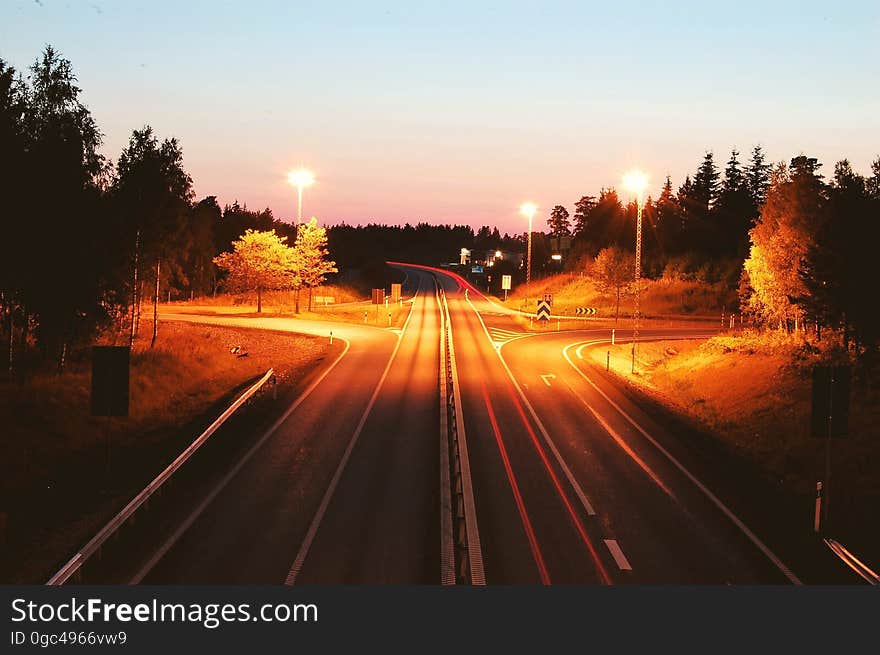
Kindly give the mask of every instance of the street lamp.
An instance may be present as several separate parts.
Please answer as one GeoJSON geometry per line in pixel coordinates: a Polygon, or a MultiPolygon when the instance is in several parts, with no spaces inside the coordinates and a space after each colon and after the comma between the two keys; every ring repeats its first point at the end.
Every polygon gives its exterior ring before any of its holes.
{"type": "Polygon", "coordinates": [[[298,224],[302,224],[302,205],[303,189],[313,184],[315,180],[313,173],[305,169],[301,169],[293,171],[288,174],[288,179],[291,184],[297,187],[298,191],[298,207],[297,220],[298,224]]]}
{"type": "Polygon", "coordinates": [[[632,170],[623,176],[623,187],[636,196],[637,208],[636,241],[635,270],[634,275],[636,287],[636,294],[634,324],[634,331],[632,347],[632,365],[631,372],[635,374],[636,343],[639,337],[640,317],[640,292],[642,225],[643,195],[648,183],[647,175],[639,170],[632,170]]]}
{"type": "Polygon", "coordinates": [[[528,218],[527,252],[526,284],[528,288],[530,282],[531,268],[532,238],[532,224],[533,218],[537,210],[537,206],[534,203],[528,202],[521,205],[520,210],[520,214],[528,218]]]}

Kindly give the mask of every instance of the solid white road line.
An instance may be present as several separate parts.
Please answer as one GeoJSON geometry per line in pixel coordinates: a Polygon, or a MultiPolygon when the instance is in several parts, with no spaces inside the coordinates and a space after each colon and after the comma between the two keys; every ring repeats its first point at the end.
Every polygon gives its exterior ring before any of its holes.
{"type": "MultiPolygon", "coordinates": [[[[588,515],[595,516],[596,512],[579,483],[577,481],[556,447],[543,423],[528,400],[501,353],[501,347],[496,346],[496,352],[511,381],[542,435],[550,450],[588,515]]],[[[484,321],[469,298],[468,302],[476,314],[490,342],[492,341],[484,321]]]]}
{"type": "Polygon", "coordinates": [[[129,584],[139,584],[203,512],[207,507],[253,455],[274,433],[281,424],[285,422],[292,412],[298,408],[346,355],[350,348],[350,342],[343,337],[336,337],[344,342],[345,346],[342,352],[308,387],[283,414],[244,455],[237,463],[219,482],[187,518],[161,546],[131,580],[129,584]]]}
{"type": "MultiPolygon", "coordinates": [[[[364,411],[343,455],[317,510],[285,581],[284,585],[294,585],[299,574],[337,486],[353,450],[390,370],[401,344],[415,307],[415,302],[413,302],[406,320],[382,375],[364,411]]],[[[416,296],[420,293],[420,287],[416,294],[416,296]]]]}
{"type": "Polygon", "coordinates": [[[674,500],[678,500],[669,488],[661,481],[659,477],[629,446],[620,434],[618,434],[585,399],[581,397],[573,387],[565,380],[564,382],[571,392],[575,399],[579,401],[590,413],[597,422],[629,457],[649,476],[656,485],[674,500]]]}
{"type": "Polygon", "coordinates": [[[632,570],[631,566],[621,549],[617,541],[613,539],[604,539],[604,542],[618,566],[622,570],[632,570]]]}
{"type": "Polygon", "coordinates": [[[798,577],[743,523],[726,505],[667,450],[624,410],[593,382],[569,357],[568,350],[582,342],[575,342],[564,347],[561,352],[566,360],[585,381],[589,384],[637,430],[651,443],[702,492],[705,496],[733,522],[740,530],[782,573],[790,582],[796,585],[802,584],[798,577]]]}

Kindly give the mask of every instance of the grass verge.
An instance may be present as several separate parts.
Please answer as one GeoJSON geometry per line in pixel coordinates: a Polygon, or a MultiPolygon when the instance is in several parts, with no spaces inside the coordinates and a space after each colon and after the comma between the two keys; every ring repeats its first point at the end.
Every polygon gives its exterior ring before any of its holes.
{"type": "Polygon", "coordinates": [[[0,474],[3,478],[0,499],[0,583],[40,583],[51,574],[51,569],[65,554],[75,550],[186,446],[241,388],[271,367],[276,369],[281,385],[295,385],[327,354],[326,340],[300,335],[180,323],[162,322],[156,347],[149,350],[150,323],[143,324],[132,354],[130,418],[96,418],[89,415],[90,370],[87,359],[73,360],[64,375],[34,374],[24,385],[0,383],[0,422],[4,427],[0,441],[0,474]],[[239,357],[229,352],[236,345],[248,356],[239,357]]]}
{"type": "MultiPolygon", "coordinates": [[[[816,483],[825,477],[825,441],[810,437],[811,387],[811,368],[820,358],[785,336],[763,335],[721,336],[706,341],[684,340],[639,343],[635,376],[631,371],[631,344],[595,347],[587,351],[594,365],[610,371],[659,403],[692,420],[725,445],[754,464],[773,483],[798,498],[804,507],[811,506],[816,483]]],[[[832,441],[831,521],[829,525],[837,538],[859,544],[874,562],[880,561],[880,527],[875,518],[880,495],[880,476],[877,472],[880,453],[880,392],[865,385],[854,384],[850,414],[850,437],[832,441]]]]}

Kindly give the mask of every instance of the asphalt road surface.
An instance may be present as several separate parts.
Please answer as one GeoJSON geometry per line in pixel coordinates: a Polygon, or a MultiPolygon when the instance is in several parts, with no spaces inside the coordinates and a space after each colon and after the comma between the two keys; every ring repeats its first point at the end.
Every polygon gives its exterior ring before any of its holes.
{"type": "MultiPolygon", "coordinates": [[[[436,584],[440,582],[444,498],[440,393],[442,301],[438,286],[445,291],[455,352],[461,408],[482,562],[487,584],[782,583],[799,581],[774,551],[693,471],[687,450],[680,447],[675,430],[649,415],[611,382],[586,364],[585,349],[602,346],[610,336],[608,329],[522,334],[508,315],[459,277],[434,269],[398,264],[406,273],[412,308],[403,329],[383,329],[353,324],[223,316],[163,315],[171,319],[307,332],[340,339],[342,346],[295,402],[276,408],[278,418],[259,434],[247,435],[252,446],[204,492],[188,499],[179,526],[161,533],[125,576],[133,583],[232,583],[395,583],[436,584]]],[[[707,336],[704,331],[643,330],[644,339],[707,336]]]]}

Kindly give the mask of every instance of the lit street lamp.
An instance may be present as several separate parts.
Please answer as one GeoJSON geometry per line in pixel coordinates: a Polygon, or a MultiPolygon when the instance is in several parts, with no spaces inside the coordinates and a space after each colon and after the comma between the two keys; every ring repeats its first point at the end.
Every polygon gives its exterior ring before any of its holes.
{"type": "Polygon", "coordinates": [[[526,285],[528,286],[530,282],[531,268],[532,238],[532,224],[533,218],[537,210],[537,206],[533,203],[528,202],[521,205],[520,209],[520,213],[528,219],[527,252],[526,285]]]}
{"type": "Polygon", "coordinates": [[[646,174],[638,170],[634,170],[624,174],[623,183],[624,188],[636,195],[637,207],[635,272],[636,295],[634,321],[634,331],[632,347],[632,367],[631,372],[635,374],[636,343],[639,337],[640,317],[640,292],[642,225],[643,195],[648,183],[646,174]]]}
{"type": "Polygon", "coordinates": [[[298,224],[302,224],[302,207],[303,189],[313,184],[315,180],[313,173],[305,169],[300,169],[295,171],[291,171],[288,176],[288,179],[291,184],[297,187],[298,191],[298,207],[297,220],[298,224]]]}

